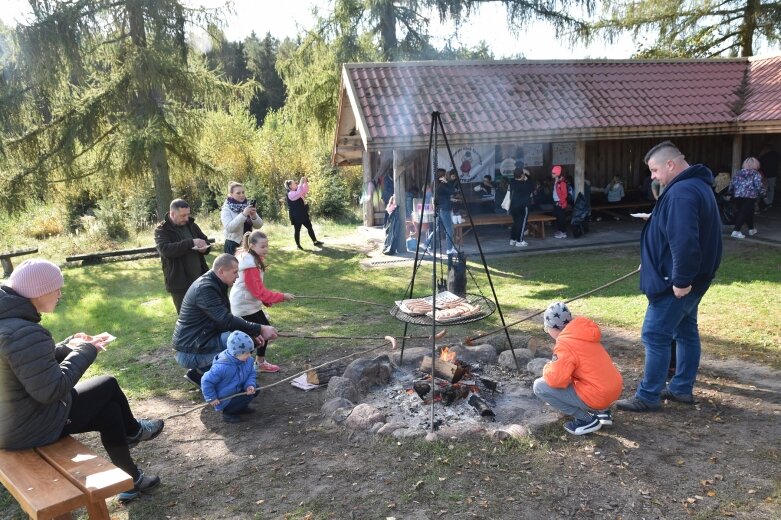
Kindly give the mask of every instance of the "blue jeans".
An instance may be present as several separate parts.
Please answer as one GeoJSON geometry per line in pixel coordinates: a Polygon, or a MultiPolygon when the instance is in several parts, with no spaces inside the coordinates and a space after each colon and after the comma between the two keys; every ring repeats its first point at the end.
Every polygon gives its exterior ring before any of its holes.
{"type": "Polygon", "coordinates": [[[544,378],[540,377],[533,382],[533,391],[536,396],[556,409],[579,420],[587,420],[591,418],[590,409],[578,396],[572,384],[565,388],[553,388],[545,382],[544,378]]]}
{"type": "Polygon", "coordinates": [[[668,386],[669,391],[678,395],[691,395],[699,366],[701,347],[697,321],[698,306],[703,296],[691,293],[680,299],[671,294],[648,304],[642,329],[642,341],[645,348],[645,364],[643,378],[636,392],[636,398],[652,404],[660,403],[660,393],[664,389],[671,356],[671,341],[676,340],[676,371],[668,386]]]}
{"type": "MultiPolygon", "coordinates": [[[[452,211],[444,211],[440,210],[439,215],[438,229],[443,230],[446,235],[447,249],[451,251],[454,247],[453,240],[453,215],[452,211]]],[[[430,247],[433,236],[433,230],[426,239],[425,246],[427,250],[430,247]]]]}
{"type": "Polygon", "coordinates": [[[211,352],[198,354],[194,353],[189,353],[177,351],[175,354],[175,359],[180,366],[190,369],[198,369],[204,372],[210,368],[216,355],[227,348],[227,339],[231,332],[222,332],[219,337],[219,345],[218,349],[211,352]]]}

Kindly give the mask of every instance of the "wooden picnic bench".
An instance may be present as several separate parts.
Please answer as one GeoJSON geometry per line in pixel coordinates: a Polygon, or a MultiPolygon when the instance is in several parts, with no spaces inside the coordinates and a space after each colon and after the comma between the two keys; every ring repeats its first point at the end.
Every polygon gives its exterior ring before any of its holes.
{"type": "Polygon", "coordinates": [[[63,520],[72,518],[70,512],[81,507],[86,507],[90,520],[110,520],[106,499],[119,493],[134,488],[131,476],[96,454],[75,438],[67,436],[52,444],[38,448],[16,451],[0,449],[0,481],[17,501],[22,509],[34,520],[63,520]]]}
{"type": "Polygon", "coordinates": [[[591,206],[592,217],[594,212],[598,212],[607,214],[619,220],[622,215],[613,211],[617,209],[633,209],[638,210],[645,209],[649,209],[653,207],[655,203],[651,201],[636,201],[632,202],[626,202],[610,203],[595,205],[591,206]]]}
{"type": "MultiPolygon", "coordinates": [[[[542,213],[533,213],[528,216],[527,222],[530,233],[534,236],[545,239],[545,231],[544,226],[545,222],[555,221],[555,217],[542,213]]],[[[512,216],[508,214],[480,214],[472,217],[474,226],[495,225],[511,225],[513,221],[512,216]]],[[[454,233],[454,243],[461,247],[463,236],[470,231],[472,227],[467,219],[459,223],[453,225],[454,233]]]]}
{"type": "Polygon", "coordinates": [[[27,248],[23,249],[19,249],[10,251],[0,252],[0,262],[2,266],[5,278],[9,277],[12,273],[14,268],[11,258],[24,255],[33,254],[38,252],[38,248],[27,248]]]}

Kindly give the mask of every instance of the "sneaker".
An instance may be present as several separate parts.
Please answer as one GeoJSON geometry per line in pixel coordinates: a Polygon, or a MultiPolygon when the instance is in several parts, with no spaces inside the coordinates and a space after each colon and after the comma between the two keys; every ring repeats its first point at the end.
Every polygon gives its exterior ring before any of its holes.
{"type": "Polygon", "coordinates": [[[755,228],[753,228],[748,230],[748,234],[751,236],[753,236],[757,234],[757,229],[755,228]]]}
{"type": "Polygon", "coordinates": [[[651,404],[636,397],[631,398],[618,400],[615,404],[618,409],[626,411],[639,412],[647,412],[658,411],[661,407],[660,403],[651,404]]]}
{"type": "Polygon", "coordinates": [[[318,241],[314,241],[313,244],[314,245],[318,247],[320,247],[324,245],[325,244],[321,241],[317,240],[318,241]]]}
{"type": "Polygon", "coordinates": [[[139,497],[141,493],[146,493],[157,487],[161,482],[159,477],[152,475],[148,476],[141,472],[138,478],[134,483],[133,489],[125,492],[119,493],[118,500],[123,503],[126,503],[139,497]]]}
{"type": "Polygon", "coordinates": [[[660,395],[661,399],[671,401],[692,405],[695,404],[695,400],[692,394],[674,394],[666,388],[662,390],[660,395]]]}
{"type": "Polygon", "coordinates": [[[562,232],[557,232],[554,234],[554,238],[558,239],[562,239],[567,237],[566,233],[562,232]]]}
{"type": "Polygon", "coordinates": [[[200,389],[201,387],[201,379],[204,373],[197,369],[189,369],[183,377],[188,381],[200,389]]]}
{"type": "Polygon", "coordinates": [[[509,243],[510,246],[515,246],[519,243],[514,240],[510,240],[509,243]]]}
{"type": "Polygon", "coordinates": [[[582,435],[594,432],[600,429],[602,425],[600,421],[596,415],[590,415],[588,419],[580,420],[573,420],[565,423],[564,428],[569,433],[576,435],[582,435]]]}
{"type": "Polygon", "coordinates": [[[734,231],[731,233],[731,237],[738,239],[744,239],[745,237],[745,235],[739,231],[734,231]]]}
{"type": "Polygon", "coordinates": [[[164,421],[159,419],[151,420],[145,419],[138,420],[140,427],[139,432],[135,435],[131,437],[130,436],[126,437],[129,448],[133,448],[142,441],[152,440],[162,432],[164,425],[164,421]]]}
{"type": "Polygon", "coordinates": [[[280,367],[276,365],[270,363],[266,361],[262,361],[264,362],[257,364],[257,368],[259,372],[275,373],[280,371],[280,367]]]}
{"type": "Polygon", "coordinates": [[[237,423],[242,422],[242,418],[238,415],[236,414],[232,414],[223,412],[222,416],[222,420],[227,423],[237,423]]]}
{"type": "Polygon", "coordinates": [[[519,241],[521,242],[516,242],[516,247],[527,247],[528,245],[529,244],[525,241],[519,241]]]}
{"type": "Polygon", "coordinates": [[[457,255],[458,253],[458,252],[455,248],[451,248],[446,251],[446,254],[450,256],[451,255],[457,255]]]}
{"type": "Polygon", "coordinates": [[[613,424],[612,413],[610,409],[606,409],[601,411],[598,411],[594,414],[598,419],[601,425],[605,426],[609,426],[613,424]]]}

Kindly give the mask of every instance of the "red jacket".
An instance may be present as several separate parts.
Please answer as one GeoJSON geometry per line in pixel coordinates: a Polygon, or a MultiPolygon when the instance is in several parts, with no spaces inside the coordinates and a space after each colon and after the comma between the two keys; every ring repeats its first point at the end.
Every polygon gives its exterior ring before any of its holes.
{"type": "Polygon", "coordinates": [[[584,403],[594,410],[602,410],[609,407],[621,394],[623,384],[621,375],[613,364],[609,355],[600,342],[601,334],[598,326],[590,319],[583,317],[575,317],[563,330],[558,337],[554,348],[552,361],[544,366],[543,377],[548,385],[554,388],[566,388],[572,383],[577,394],[584,403]]]}
{"type": "Polygon", "coordinates": [[[558,177],[554,184],[554,189],[559,199],[557,203],[561,208],[566,209],[568,206],[567,198],[568,200],[568,186],[566,181],[563,175],[558,177]]]}

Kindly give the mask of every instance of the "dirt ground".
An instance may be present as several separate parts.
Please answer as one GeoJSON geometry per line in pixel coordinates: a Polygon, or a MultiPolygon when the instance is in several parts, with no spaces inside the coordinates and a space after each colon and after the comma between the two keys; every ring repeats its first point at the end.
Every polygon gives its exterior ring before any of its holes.
{"type": "MultiPolygon", "coordinates": [[[[622,519],[730,518],[781,519],[781,373],[740,361],[703,359],[695,393],[696,406],[666,403],[661,412],[645,414],[615,413],[615,425],[582,437],[571,436],[562,429],[563,420],[525,439],[500,442],[482,439],[424,441],[371,436],[324,423],[319,411],[326,391],[303,392],[284,384],[265,390],[253,405],[257,411],[240,424],[223,424],[218,413],[206,408],[168,421],[161,436],[133,449],[139,466],[164,480],[158,491],[124,506],[112,500],[108,506],[115,519],[370,519],[427,520],[458,518],[499,519],[599,518],[622,519]]],[[[637,335],[618,330],[605,330],[605,342],[625,379],[625,395],[631,395],[641,375],[643,355],[637,335]]],[[[199,394],[184,389],[171,399],[158,398],[131,403],[137,416],[166,417],[201,403],[199,394]]],[[[15,505],[0,508],[0,518],[21,518],[15,505]]],[[[284,374],[263,374],[264,385],[294,373],[291,365],[284,374]]],[[[344,355],[343,349],[334,349],[314,364],[344,355]]],[[[93,435],[86,442],[100,445],[93,435]]]]}
{"type": "MultiPolygon", "coordinates": [[[[575,437],[565,433],[560,422],[527,439],[498,442],[482,439],[424,441],[381,438],[325,424],[319,414],[325,391],[302,392],[284,384],[268,389],[254,406],[259,410],[240,425],[222,423],[218,413],[207,409],[169,420],[161,437],[134,449],[140,466],[163,477],[161,489],[126,506],[110,502],[113,518],[148,519],[230,519],[234,518],[357,519],[395,518],[400,519],[477,518],[487,519],[604,518],[620,519],[727,518],[781,519],[781,380],[778,372],[738,361],[704,360],[695,393],[698,405],[666,404],[661,412],[646,414],[615,413],[615,424],[589,436],[575,437]]],[[[642,352],[635,337],[619,331],[606,331],[606,341],[626,380],[626,395],[630,395],[641,373],[642,352]]],[[[155,399],[132,404],[139,415],[168,416],[200,403],[194,391],[176,400],[155,399]]],[[[284,374],[267,375],[267,383],[284,378],[284,374]]]]}

